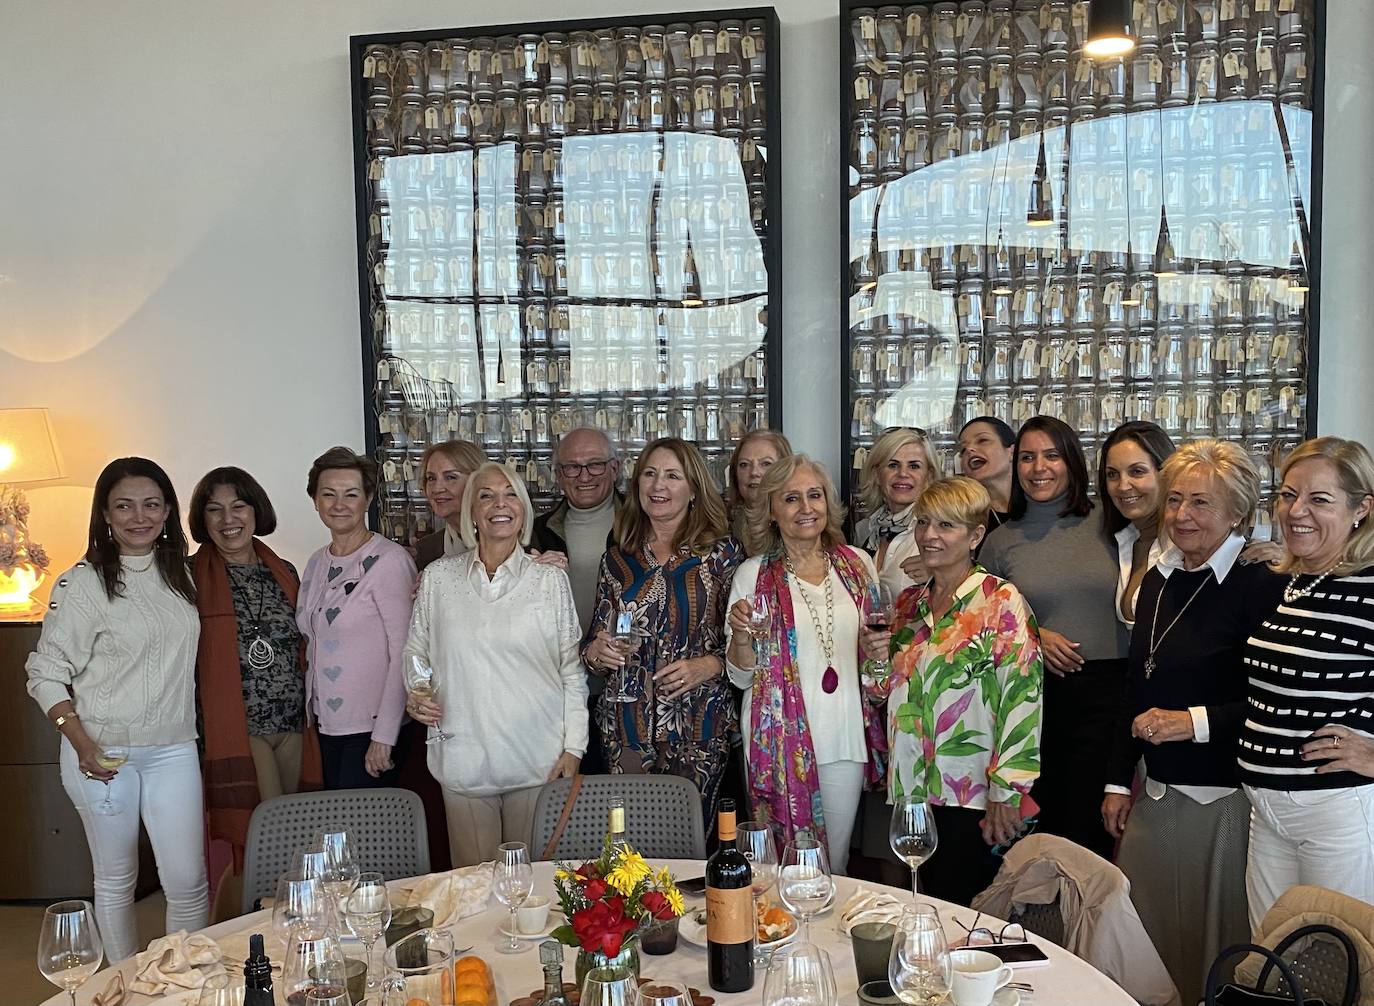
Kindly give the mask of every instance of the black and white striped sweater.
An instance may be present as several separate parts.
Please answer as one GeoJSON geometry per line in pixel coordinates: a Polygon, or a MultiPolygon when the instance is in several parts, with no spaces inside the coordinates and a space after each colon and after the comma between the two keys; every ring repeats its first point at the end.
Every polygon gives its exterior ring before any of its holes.
{"type": "MultiPolygon", "coordinates": [[[[1289,603],[1281,602],[1248,640],[1243,661],[1248,675],[1248,703],[1239,748],[1240,780],[1251,786],[1288,791],[1339,788],[1371,784],[1374,780],[1349,772],[1316,774],[1317,763],[1302,762],[1298,751],[1314,730],[1327,723],[1340,724],[1362,734],[1374,735],[1374,566],[1350,575],[1323,581],[1312,594],[1289,603]]],[[[1298,586],[1312,582],[1310,577],[1299,577],[1298,586]]]]}

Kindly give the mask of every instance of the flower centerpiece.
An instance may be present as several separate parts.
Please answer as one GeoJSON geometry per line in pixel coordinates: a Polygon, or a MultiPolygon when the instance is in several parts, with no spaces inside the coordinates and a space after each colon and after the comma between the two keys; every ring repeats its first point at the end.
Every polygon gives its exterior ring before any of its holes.
{"type": "Polygon", "coordinates": [[[655,873],[641,855],[627,844],[615,844],[608,839],[599,858],[576,867],[560,861],[555,870],[555,883],[561,907],[569,922],[550,934],[564,944],[578,949],[577,976],[578,986],[589,968],[614,965],[625,966],[638,975],[638,939],[654,923],[674,921],[684,913],[683,898],[666,866],[655,873]]]}
{"type": "Polygon", "coordinates": [[[50,560],[43,548],[29,537],[27,524],[30,508],[25,495],[13,487],[0,484],[0,612],[18,614],[38,610],[36,605],[30,600],[30,592],[40,584],[50,560]]]}

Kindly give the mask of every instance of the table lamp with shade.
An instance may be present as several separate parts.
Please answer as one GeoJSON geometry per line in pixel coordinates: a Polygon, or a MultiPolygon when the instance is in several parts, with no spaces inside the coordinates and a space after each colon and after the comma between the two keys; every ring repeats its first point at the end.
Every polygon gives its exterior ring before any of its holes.
{"type": "Polygon", "coordinates": [[[18,486],[52,481],[63,478],[61,461],[47,410],[42,408],[2,408],[0,412],[0,619],[33,618],[42,610],[31,594],[43,580],[50,560],[42,548],[30,538],[27,525],[30,510],[26,497],[18,486]]]}

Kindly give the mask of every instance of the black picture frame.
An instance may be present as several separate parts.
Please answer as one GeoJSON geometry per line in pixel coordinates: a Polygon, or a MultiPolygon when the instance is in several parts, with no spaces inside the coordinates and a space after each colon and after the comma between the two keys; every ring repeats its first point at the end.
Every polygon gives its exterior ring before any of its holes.
{"type": "MultiPolygon", "coordinates": [[[[839,302],[841,406],[841,494],[851,508],[852,520],[861,516],[857,491],[858,473],[853,464],[855,448],[852,426],[855,398],[853,389],[850,296],[853,292],[850,273],[850,153],[848,140],[854,117],[855,99],[852,84],[856,64],[852,27],[855,11],[888,6],[862,0],[840,0],[837,36],[839,62],[838,103],[840,122],[838,154],[840,293],[839,302]]],[[[1318,436],[1320,339],[1320,286],[1322,247],[1322,174],[1324,154],[1327,0],[1308,0],[1311,12],[1312,62],[1311,110],[1312,120],[1310,183],[1307,211],[1308,244],[1305,250],[1309,288],[1306,301],[1304,420],[1301,432],[1307,438],[1318,436]]],[[[909,0],[897,6],[904,12],[917,7],[929,11],[940,5],[940,0],[909,0]]],[[[1180,7],[1189,6],[1193,0],[1172,0],[1180,7]]],[[[1143,0],[1154,7],[1159,0],[1143,0]]]]}
{"type": "MultiPolygon", "coordinates": [[[[780,66],[780,28],[776,10],[771,5],[698,11],[653,13],[619,17],[595,17],[352,35],[349,46],[354,165],[358,295],[366,452],[377,459],[383,451],[382,412],[377,403],[380,337],[377,330],[372,271],[368,255],[372,208],[368,172],[370,160],[364,68],[369,48],[413,42],[423,44],[455,39],[502,38],[531,34],[572,33],[598,30],[728,21],[763,22],[764,64],[764,143],[757,148],[763,162],[765,233],[761,249],[766,274],[766,307],[760,313],[763,328],[762,353],[765,367],[767,427],[780,430],[783,421],[782,384],[783,284],[780,253],[783,245],[780,66]]],[[[382,520],[385,507],[380,490],[373,507],[373,525],[395,539],[395,529],[382,520]]],[[[532,492],[537,508],[546,508],[552,499],[532,492]]],[[[407,527],[408,536],[418,536],[424,528],[407,527]]],[[[412,506],[418,506],[416,492],[411,492],[412,506]]],[[[719,463],[719,447],[712,453],[719,463]]],[[[687,393],[679,388],[679,400],[687,393]]]]}

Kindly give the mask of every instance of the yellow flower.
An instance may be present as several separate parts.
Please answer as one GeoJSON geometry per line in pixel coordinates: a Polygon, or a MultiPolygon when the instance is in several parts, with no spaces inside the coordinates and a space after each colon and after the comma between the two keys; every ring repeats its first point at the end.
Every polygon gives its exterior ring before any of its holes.
{"type": "Polygon", "coordinates": [[[654,878],[656,887],[665,891],[675,888],[674,881],[669,869],[665,866],[658,871],[654,878]]]}
{"type": "Polygon", "coordinates": [[[651,875],[652,871],[641,855],[633,851],[627,851],[605,879],[616,891],[626,897],[630,896],[638,883],[651,875]]]}
{"type": "Polygon", "coordinates": [[[676,915],[680,917],[684,914],[685,908],[683,897],[678,889],[674,886],[670,885],[664,891],[667,902],[673,910],[676,915]]]}
{"type": "Polygon", "coordinates": [[[555,870],[556,881],[569,882],[575,880],[575,875],[569,870],[559,868],[555,870]]]}

